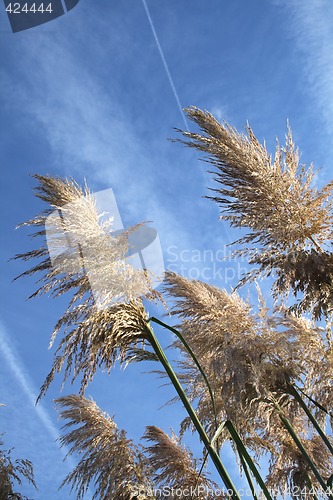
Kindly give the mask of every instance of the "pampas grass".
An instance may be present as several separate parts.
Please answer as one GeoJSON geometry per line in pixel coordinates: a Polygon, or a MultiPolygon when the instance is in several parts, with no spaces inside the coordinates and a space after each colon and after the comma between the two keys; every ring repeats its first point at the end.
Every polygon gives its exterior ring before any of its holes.
{"type": "Polygon", "coordinates": [[[3,449],[4,443],[0,436],[0,498],[4,500],[11,498],[24,499],[19,493],[14,492],[15,484],[20,486],[24,479],[31,484],[37,489],[34,477],[33,465],[28,459],[13,459],[12,454],[12,449],[8,451],[3,449]]]}
{"type": "MultiPolygon", "coordinates": [[[[47,210],[24,224],[34,228],[33,237],[48,237],[50,256],[46,245],[15,257],[24,261],[34,259],[38,262],[21,275],[39,275],[39,288],[32,296],[47,293],[54,297],[70,294],[69,305],[55,326],[50,345],[61,335],[51,370],[42,387],[40,397],[47,391],[56,374],[63,371],[64,380],[80,378],[80,394],[56,399],[61,418],[68,421],[63,428],[61,444],[69,447],[69,454],[78,455],[79,463],[64,481],[81,500],[89,487],[94,488],[94,498],[129,500],[152,498],[147,492],[157,486],[163,486],[184,491],[201,486],[213,490],[216,486],[204,471],[206,457],[210,457],[225,486],[232,491],[232,498],[239,500],[239,495],[220,457],[220,449],[227,440],[231,443],[254,496],[255,480],[268,500],[273,498],[267,488],[283,494],[286,488],[326,487],[332,479],[333,458],[331,437],[324,434],[328,415],[333,416],[332,387],[333,365],[331,324],[333,277],[330,244],[332,237],[332,182],[320,190],[313,187],[313,170],[302,165],[289,128],[284,146],[277,145],[273,159],[249,126],[243,135],[226,122],[219,123],[210,113],[189,107],[186,114],[200,127],[200,133],[183,131],[179,142],[203,152],[215,169],[213,174],[217,185],[210,198],[221,207],[221,218],[248,232],[237,242],[240,248],[234,255],[246,255],[255,268],[243,278],[233,292],[169,272],[165,276],[164,294],[173,302],[172,314],[177,318],[178,326],[170,327],[146,313],[142,300],[155,298],[147,271],[137,271],[127,264],[128,233],[115,237],[112,233],[112,218],[106,219],[98,212],[94,198],[86,185],[83,189],[73,180],[38,176],[37,196],[49,205],[47,210]],[[197,431],[203,445],[204,461],[198,461],[175,433],[169,435],[157,427],[149,425],[142,439],[150,445],[139,448],[116,425],[113,419],[83,395],[98,369],[109,371],[118,361],[126,365],[134,361],[159,361],[189,415],[180,425],[180,436],[189,428],[197,431]],[[248,281],[274,273],[273,287],[275,306],[269,310],[258,286],[258,304],[254,308],[238,294],[239,286],[248,281]],[[180,351],[176,374],[151,327],[152,322],[169,329],[178,335],[171,347],[180,351]],[[254,460],[270,457],[268,476],[264,484],[254,460]],[[285,298],[290,291],[296,296],[295,304],[290,305],[285,298]],[[315,322],[323,316],[326,321],[326,331],[315,322]]],[[[214,493],[210,492],[193,498],[214,498],[214,493]]]]}
{"type": "Polygon", "coordinates": [[[14,258],[26,261],[35,260],[39,262],[19,276],[38,275],[39,288],[30,298],[46,293],[56,298],[65,294],[70,294],[69,305],[55,326],[51,339],[50,347],[61,330],[62,338],[56,351],[52,368],[41,388],[39,399],[46,392],[56,373],[64,369],[64,381],[70,377],[72,382],[80,375],[80,390],[82,395],[98,368],[109,370],[117,360],[124,360],[127,349],[132,348],[145,341],[144,327],[147,317],[140,296],[155,298],[156,294],[150,287],[147,272],[143,270],[136,270],[125,261],[128,244],[127,236],[135,227],[116,238],[111,236],[112,218],[102,220],[97,208],[94,197],[86,185],[83,190],[74,180],[35,175],[40,185],[36,188],[36,196],[47,204],[48,208],[34,218],[20,225],[34,227],[33,238],[44,237],[44,243],[41,248],[18,255],[14,258]],[[47,225],[47,230],[39,229],[47,225]]]}
{"type": "MultiPolygon", "coordinates": [[[[325,446],[318,455],[315,451],[318,439],[312,435],[313,431],[306,415],[293,396],[293,386],[299,384],[305,386],[309,395],[322,401],[323,386],[329,395],[332,389],[328,387],[328,380],[332,375],[332,365],[321,364],[321,360],[330,358],[330,347],[322,331],[310,320],[292,315],[285,310],[277,309],[270,315],[261,295],[257,314],[253,312],[248,304],[242,300],[236,292],[230,294],[223,290],[196,280],[190,280],[174,273],[167,273],[165,290],[174,301],[173,314],[182,319],[179,329],[185,339],[191,346],[213,389],[218,422],[231,420],[245,444],[257,457],[265,456],[268,450],[272,455],[269,484],[272,488],[283,488],[291,484],[298,486],[302,476],[296,475],[298,482],[294,479],[295,471],[304,470],[302,454],[294,446],[276,411],[275,402],[278,402],[296,430],[297,434],[305,439],[305,445],[314,462],[327,478],[328,470],[333,467],[332,456],[325,446]],[[284,471],[284,482],[278,472],[281,463],[291,464],[284,471]],[[284,460],[275,459],[283,454],[284,460]]],[[[179,363],[182,383],[186,386],[188,396],[197,406],[196,411],[210,436],[214,435],[214,415],[207,387],[183,345],[178,340],[173,345],[182,350],[183,358],[179,363]]],[[[191,425],[188,417],[182,424],[183,432],[191,425]]],[[[327,395],[324,399],[329,409],[333,410],[332,403],[327,395]]],[[[220,441],[228,439],[228,433],[221,432],[220,441]]]]}
{"type": "MultiPolygon", "coordinates": [[[[71,491],[75,491],[78,499],[83,499],[91,484],[94,488],[93,500],[115,500],[129,500],[137,498],[136,491],[152,491],[152,484],[149,480],[150,470],[148,463],[139,450],[131,440],[127,439],[125,431],[118,429],[113,419],[98,408],[94,401],[75,395],[70,395],[56,400],[55,402],[61,418],[68,421],[63,427],[64,432],[60,439],[61,446],[69,447],[69,455],[79,455],[80,461],[70,474],[66,477],[61,486],[70,485],[71,491]]],[[[149,498],[148,494],[144,498],[141,494],[140,499],[149,498]]]]}
{"type": "Polygon", "coordinates": [[[307,168],[300,163],[300,158],[289,127],[284,148],[277,143],[274,159],[270,156],[265,146],[259,142],[250,126],[246,127],[245,134],[240,133],[226,122],[219,123],[209,112],[194,107],[186,109],[187,117],[199,126],[201,133],[178,130],[185,138],[174,140],[204,153],[208,162],[215,167],[213,174],[217,187],[213,189],[214,195],[209,197],[221,207],[221,219],[228,221],[232,227],[247,229],[247,233],[236,242],[243,246],[236,254],[248,256],[249,263],[258,266],[243,278],[242,283],[260,276],[266,276],[274,271],[278,274],[273,291],[275,298],[280,297],[291,289],[296,296],[298,292],[303,292],[303,299],[294,305],[294,310],[300,313],[310,309],[316,319],[323,315],[330,315],[332,308],[332,255],[329,250],[332,237],[332,212],[333,202],[332,193],[333,183],[331,182],[319,190],[312,186],[314,174],[312,166],[307,168]]]}
{"type": "MultiPolygon", "coordinates": [[[[208,492],[217,489],[217,485],[212,481],[203,473],[199,474],[199,465],[198,461],[194,459],[190,450],[181,444],[180,438],[173,432],[170,437],[164,431],[157,427],[153,426],[148,426],[144,435],[143,439],[153,444],[145,448],[145,452],[154,473],[154,478],[157,484],[170,490],[187,491],[193,491],[194,498],[203,499],[214,499],[214,495],[208,492]],[[206,489],[205,493],[199,493],[202,489],[206,489]]],[[[184,496],[180,493],[179,498],[184,499],[190,497],[186,493],[184,496]]]]}
{"type": "Polygon", "coordinates": [[[45,394],[53,380],[56,373],[60,373],[64,367],[64,382],[70,375],[72,383],[80,374],[80,394],[83,395],[88,384],[93,378],[97,369],[102,369],[108,372],[117,361],[126,361],[126,354],[139,344],[144,345],[147,338],[145,328],[148,318],[141,301],[117,304],[107,309],[100,309],[92,306],[76,324],[72,315],[63,317],[61,321],[61,326],[65,325],[63,337],[56,351],[52,368],[41,388],[39,399],[45,394]]]}

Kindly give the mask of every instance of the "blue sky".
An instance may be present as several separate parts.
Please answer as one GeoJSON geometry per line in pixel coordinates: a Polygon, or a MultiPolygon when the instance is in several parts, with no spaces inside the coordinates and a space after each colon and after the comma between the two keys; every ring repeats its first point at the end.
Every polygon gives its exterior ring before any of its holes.
{"type": "MultiPolygon", "coordinates": [[[[225,119],[241,130],[248,120],[258,137],[273,151],[276,136],[283,140],[288,118],[305,163],[313,163],[320,169],[318,184],[329,181],[333,149],[333,3],[329,0],[307,2],[295,0],[248,1],[194,0],[190,2],[147,0],[81,0],[73,10],[48,24],[12,34],[4,7],[0,4],[1,196],[2,212],[0,346],[1,401],[7,405],[0,412],[0,431],[6,432],[5,439],[8,447],[15,446],[15,455],[29,458],[34,462],[39,493],[25,486],[21,491],[32,498],[53,500],[73,497],[67,491],[58,492],[57,487],[70,468],[54,441],[58,433],[59,424],[51,400],[59,395],[59,379],[37,409],[32,402],[51,365],[53,352],[47,349],[52,328],[64,307],[64,302],[44,298],[26,303],[26,298],[34,289],[33,280],[11,281],[25,266],[7,261],[15,254],[33,247],[24,230],[14,230],[15,226],[39,212],[41,205],[32,195],[33,180],[29,175],[36,173],[72,176],[81,183],[85,178],[93,191],[113,188],[123,221],[127,226],[145,220],[153,221],[159,234],[167,267],[201,279],[202,270],[206,267],[206,281],[228,287],[234,284],[231,265],[214,278],[213,265],[204,255],[204,250],[216,253],[237,236],[218,220],[218,207],[202,198],[212,184],[196,154],[166,140],[175,136],[174,127],[190,127],[181,111],[182,107],[194,105],[209,110],[219,119],[225,119]],[[194,252],[202,258],[195,262],[194,252]]],[[[102,408],[116,415],[116,421],[135,439],[142,434],[145,425],[155,424],[167,429],[176,428],[183,413],[181,407],[158,409],[173,393],[136,367],[129,367],[125,372],[116,370],[109,376],[100,373],[88,391],[102,408]]],[[[66,386],[62,394],[71,393],[71,386],[66,386]]]]}

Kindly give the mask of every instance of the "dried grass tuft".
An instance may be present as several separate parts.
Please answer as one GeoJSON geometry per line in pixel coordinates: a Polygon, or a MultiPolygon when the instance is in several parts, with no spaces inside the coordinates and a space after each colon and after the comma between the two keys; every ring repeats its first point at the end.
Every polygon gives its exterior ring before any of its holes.
{"type": "Polygon", "coordinates": [[[332,216],[333,200],[332,195],[333,181],[320,190],[313,187],[314,168],[302,165],[289,127],[284,148],[277,143],[274,160],[269,154],[265,146],[260,143],[248,125],[244,135],[224,121],[220,123],[208,112],[194,107],[186,110],[188,117],[200,127],[202,133],[197,133],[177,130],[184,136],[183,140],[175,140],[206,154],[208,162],[216,168],[212,173],[218,185],[213,191],[215,195],[209,197],[221,207],[221,219],[226,220],[234,227],[248,229],[247,233],[235,243],[243,245],[236,255],[247,255],[250,263],[258,267],[252,272],[244,276],[241,284],[258,276],[276,272],[275,297],[288,292],[291,288],[295,294],[302,292],[305,298],[294,308],[298,313],[313,309],[314,317],[332,314],[332,254],[328,250],[333,235],[332,226],[332,216]]]}
{"type": "Polygon", "coordinates": [[[192,491],[195,499],[213,499],[209,492],[217,488],[217,485],[213,482],[203,473],[199,476],[198,462],[193,457],[192,453],[184,445],[183,447],[180,440],[173,432],[171,437],[158,427],[152,426],[148,426],[143,437],[146,440],[155,444],[145,448],[146,453],[153,471],[156,482],[162,487],[167,487],[170,492],[178,490],[177,496],[170,496],[170,498],[176,498],[184,499],[189,497],[188,492],[192,491]],[[203,487],[206,489],[206,493],[201,493],[203,487]]]}
{"type": "Polygon", "coordinates": [[[75,491],[78,499],[82,499],[90,486],[94,488],[93,499],[115,500],[113,499],[128,500],[138,498],[145,500],[152,497],[143,494],[136,496],[135,491],[149,492],[153,490],[150,480],[150,469],[144,457],[131,440],[127,439],[125,431],[119,430],[111,417],[100,410],[93,401],[76,395],[71,395],[54,400],[62,418],[69,421],[62,427],[65,432],[60,439],[61,445],[69,447],[69,455],[77,455],[80,459],[77,465],[70,474],[66,477],[61,486],[70,485],[71,491],[75,491]]]}
{"type": "Polygon", "coordinates": [[[41,389],[40,397],[46,392],[56,373],[65,367],[64,381],[70,376],[75,380],[77,376],[81,376],[81,395],[99,367],[110,370],[113,363],[119,359],[124,361],[127,348],[136,348],[139,341],[145,341],[144,325],[147,319],[140,295],[152,299],[158,298],[156,292],[150,288],[150,279],[146,271],[134,269],[125,259],[128,248],[128,235],[137,229],[137,226],[116,237],[110,234],[112,227],[112,218],[104,219],[98,211],[95,200],[86,185],[83,190],[74,180],[35,175],[40,185],[36,188],[36,195],[50,206],[38,216],[21,225],[31,226],[36,229],[32,236],[44,238],[43,247],[15,256],[23,261],[37,260],[37,264],[20,275],[38,275],[39,288],[31,297],[46,293],[54,297],[59,297],[66,293],[70,295],[69,305],[56,325],[51,338],[51,346],[60,330],[63,335],[56,352],[52,368],[41,389]]]}
{"type": "Polygon", "coordinates": [[[145,310],[141,302],[129,302],[115,305],[107,309],[100,309],[93,306],[81,316],[77,324],[73,320],[72,314],[69,319],[62,318],[61,325],[64,329],[64,335],[56,351],[52,368],[41,388],[39,399],[45,394],[53,380],[56,373],[60,373],[64,368],[64,383],[70,375],[72,383],[81,374],[80,389],[80,394],[83,395],[88,383],[92,381],[97,369],[101,368],[109,372],[116,361],[126,362],[126,354],[139,345],[143,348],[146,340],[145,326],[148,320],[145,310]]]}
{"type": "Polygon", "coordinates": [[[17,459],[13,460],[12,455],[12,449],[8,451],[3,449],[4,444],[1,438],[0,439],[0,499],[19,498],[17,499],[23,498],[20,494],[14,491],[14,483],[21,485],[23,479],[30,483],[37,489],[34,477],[33,465],[28,459],[17,459]]]}
{"type": "MultiPolygon", "coordinates": [[[[294,453],[294,446],[288,448],[285,444],[289,439],[273,403],[278,402],[299,435],[304,437],[309,445],[309,453],[317,464],[313,446],[312,432],[308,419],[292,395],[291,384],[305,387],[308,394],[332,410],[332,390],[329,386],[333,367],[330,345],[323,335],[322,329],[316,328],[312,321],[289,313],[279,308],[271,315],[261,296],[259,302],[259,313],[254,313],[248,304],[241,299],[236,292],[229,294],[224,290],[172,273],[166,273],[166,290],[175,302],[173,311],[182,321],[178,327],[185,339],[191,346],[208,379],[214,393],[218,422],[232,421],[245,444],[257,457],[262,456],[268,451],[278,456],[283,453],[288,464],[292,464],[292,468],[287,468],[286,481],[292,481],[292,470],[302,469],[301,456],[294,453]]],[[[174,345],[181,349],[183,356],[179,364],[179,377],[186,387],[188,396],[197,407],[197,414],[210,436],[214,435],[215,429],[213,409],[207,387],[196,367],[181,343],[177,341],[174,345]]],[[[273,461],[270,478],[272,485],[282,462],[273,461]]],[[[190,426],[189,418],[182,423],[182,433],[190,426]]],[[[328,467],[333,465],[329,454],[325,454],[328,467]]],[[[228,438],[227,433],[221,433],[220,442],[228,438]]],[[[319,459],[318,467],[323,465],[319,459]]]]}

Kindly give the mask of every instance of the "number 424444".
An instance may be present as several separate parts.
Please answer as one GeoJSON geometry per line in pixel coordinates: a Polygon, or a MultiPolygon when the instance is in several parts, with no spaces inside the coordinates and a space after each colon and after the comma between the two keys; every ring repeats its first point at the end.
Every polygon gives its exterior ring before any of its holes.
{"type": "Polygon", "coordinates": [[[7,12],[12,14],[27,13],[51,13],[53,12],[52,7],[52,3],[47,4],[41,3],[37,2],[39,3],[34,3],[30,6],[29,7],[27,3],[22,4],[20,3],[9,3],[6,9],[7,12]]]}

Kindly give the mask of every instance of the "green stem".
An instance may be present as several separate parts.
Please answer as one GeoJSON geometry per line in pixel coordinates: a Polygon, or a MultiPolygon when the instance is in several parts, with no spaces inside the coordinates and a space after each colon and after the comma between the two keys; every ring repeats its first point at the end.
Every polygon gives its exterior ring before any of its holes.
{"type": "Polygon", "coordinates": [[[210,385],[205,373],[202,368],[191,348],[179,331],[156,318],[151,316],[150,321],[154,322],[162,326],[170,331],[176,335],[183,344],[187,350],[200,372],[207,386],[211,399],[214,416],[215,430],[217,430],[217,415],[214,396],[210,385]]]}
{"type": "Polygon", "coordinates": [[[261,488],[263,492],[267,499],[272,500],[272,498],[262,478],[253,461],[251,457],[247,451],[238,433],[230,420],[225,422],[225,426],[228,430],[231,436],[237,447],[240,457],[244,458],[249,466],[254,476],[261,488]]]}
{"type": "MultiPolygon", "coordinates": [[[[301,452],[304,458],[307,462],[314,475],[325,493],[327,489],[327,485],[321,476],[314,463],[302,444],[295,432],[289,420],[285,416],[283,411],[276,401],[274,401],[274,405],[277,409],[279,413],[279,416],[283,424],[291,436],[297,446],[301,452]]],[[[326,493],[329,499],[333,500],[332,495],[326,493]]]]}
{"type": "Polygon", "coordinates": [[[297,401],[301,406],[317,431],[320,436],[323,440],[327,447],[333,455],[333,447],[332,445],[323,431],[319,425],[317,421],[310,411],[300,395],[299,394],[297,390],[291,385],[290,386],[291,392],[297,401]]]}
{"type": "Polygon", "coordinates": [[[167,373],[190,418],[214,464],[220,476],[228,490],[232,491],[231,498],[240,500],[237,490],[233,483],[220,458],[215,449],[211,444],[209,439],[202,425],[190,403],[173,369],[167,359],[164,352],[153,331],[147,324],[146,326],[146,332],[150,343],[167,373]]]}
{"type": "Polygon", "coordinates": [[[241,462],[247,479],[249,485],[253,496],[254,500],[258,500],[258,498],[256,494],[254,486],[252,481],[251,476],[248,469],[247,464],[243,456],[239,453],[241,462]]]}
{"type": "Polygon", "coordinates": [[[329,411],[319,403],[303,391],[300,387],[296,386],[297,389],[308,399],[316,406],[322,411],[328,415],[330,415],[329,411]]]}
{"type": "Polygon", "coordinates": [[[194,490],[191,496],[191,500],[193,499],[193,495],[195,494],[195,490],[196,490],[199,483],[200,477],[202,473],[206,463],[208,456],[208,452],[206,451],[201,467],[199,472],[197,478],[195,485],[194,490]]]}

